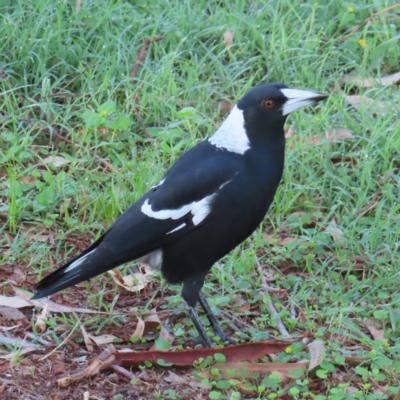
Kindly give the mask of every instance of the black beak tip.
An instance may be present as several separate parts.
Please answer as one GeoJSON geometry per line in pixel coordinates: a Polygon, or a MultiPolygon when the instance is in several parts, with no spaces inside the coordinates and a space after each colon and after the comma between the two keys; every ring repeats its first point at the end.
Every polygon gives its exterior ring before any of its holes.
{"type": "Polygon", "coordinates": [[[322,93],[317,93],[314,99],[317,102],[327,99],[329,96],[328,94],[322,93]]]}

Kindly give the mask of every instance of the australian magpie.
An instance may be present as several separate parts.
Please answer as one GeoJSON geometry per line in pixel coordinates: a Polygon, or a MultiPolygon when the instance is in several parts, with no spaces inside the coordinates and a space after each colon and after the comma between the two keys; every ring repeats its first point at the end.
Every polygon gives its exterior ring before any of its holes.
{"type": "Polygon", "coordinates": [[[261,223],[273,199],[282,176],[285,150],[284,123],[289,113],[324,99],[328,96],[318,92],[290,88],[280,83],[270,83],[253,88],[239,101],[216,133],[181,156],[158,184],[153,187],[114,222],[108,230],[81,254],[36,284],[34,299],[47,296],[73,285],[89,279],[132,260],[141,262],[161,271],[167,282],[174,284],[183,283],[182,296],[187,305],[189,314],[206,346],[211,347],[211,343],[195,309],[198,300],[214,330],[223,340],[227,339],[201,292],[205,277],[213,264],[246,239],[261,223]]]}

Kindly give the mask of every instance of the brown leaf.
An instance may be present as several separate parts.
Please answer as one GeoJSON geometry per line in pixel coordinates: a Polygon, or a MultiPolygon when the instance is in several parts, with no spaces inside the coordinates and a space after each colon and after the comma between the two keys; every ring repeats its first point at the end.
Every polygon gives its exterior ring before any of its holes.
{"type": "Polygon", "coordinates": [[[249,376],[256,373],[263,375],[268,375],[272,373],[279,372],[290,375],[290,371],[302,369],[306,369],[306,363],[257,363],[235,362],[227,362],[227,363],[215,365],[198,374],[202,377],[208,379],[215,379],[215,375],[211,372],[213,368],[217,368],[222,378],[232,378],[236,377],[241,376],[241,372],[246,371],[249,376]],[[237,373],[233,375],[227,373],[228,369],[237,373]]]}
{"type": "Polygon", "coordinates": [[[338,227],[336,222],[334,218],[329,222],[329,223],[325,230],[328,234],[329,233],[335,242],[339,241],[342,237],[343,235],[343,231],[338,227]]]}
{"type": "Polygon", "coordinates": [[[357,217],[359,217],[363,216],[369,212],[371,210],[377,206],[379,197],[379,193],[375,193],[372,198],[371,201],[366,204],[356,213],[357,217]]]}
{"type": "Polygon", "coordinates": [[[155,362],[160,359],[177,366],[192,366],[194,362],[200,358],[206,358],[209,356],[213,356],[217,353],[221,353],[225,355],[227,362],[234,362],[249,361],[259,359],[269,354],[278,353],[284,351],[288,346],[288,342],[282,341],[271,341],[267,342],[263,342],[249,343],[231,346],[224,348],[206,348],[177,351],[161,351],[127,352],[117,352],[115,355],[116,359],[116,363],[126,367],[141,365],[146,361],[155,362]]]}
{"type": "Polygon", "coordinates": [[[35,324],[36,330],[40,333],[42,333],[46,331],[47,325],[45,321],[46,320],[48,320],[49,316],[49,306],[46,304],[42,310],[37,316],[37,319],[35,324]]]}
{"type": "Polygon", "coordinates": [[[346,139],[351,139],[354,137],[351,131],[350,131],[346,129],[335,129],[337,130],[329,131],[327,132],[322,134],[322,136],[315,135],[307,140],[310,145],[316,145],[322,142],[324,142],[328,141],[332,143],[345,140],[346,139]]]}
{"type": "Polygon", "coordinates": [[[320,365],[323,360],[323,355],[325,351],[324,345],[322,341],[317,340],[307,345],[308,346],[310,355],[310,363],[308,367],[308,371],[310,371],[314,369],[320,365]]]}
{"type": "Polygon", "coordinates": [[[379,101],[370,98],[366,96],[360,95],[346,95],[345,98],[355,109],[361,112],[371,113],[373,115],[382,114],[386,114],[392,110],[392,106],[389,102],[379,101]]]}
{"type": "Polygon", "coordinates": [[[147,286],[150,277],[154,272],[149,268],[145,267],[146,274],[140,273],[141,272],[135,273],[135,278],[131,275],[122,276],[121,272],[117,268],[107,272],[112,276],[114,281],[118,286],[122,287],[126,290],[131,292],[135,292],[139,291],[143,289],[147,286]]]}
{"type": "Polygon", "coordinates": [[[119,339],[115,336],[110,334],[108,334],[97,336],[92,335],[88,334],[88,337],[94,342],[98,345],[108,344],[113,342],[114,340],[115,339],[119,339]]]}
{"type": "Polygon", "coordinates": [[[234,37],[234,32],[232,31],[226,31],[224,34],[223,39],[223,43],[225,47],[225,48],[229,49],[232,46],[234,37]]]}
{"type": "Polygon", "coordinates": [[[284,246],[288,244],[290,244],[296,241],[298,239],[296,238],[291,237],[288,237],[284,238],[278,241],[278,245],[280,246],[284,246]]]}
{"type": "Polygon", "coordinates": [[[375,79],[373,78],[368,78],[364,79],[356,76],[350,75],[343,75],[339,81],[340,86],[344,86],[345,84],[354,85],[358,87],[367,88],[374,87],[372,86],[378,85],[385,86],[389,86],[400,81],[400,72],[394,74],[380,78],[375,79]]]}
{"type": "Polygon", "coordinates": [[[292,126],[289,126],[285,132],[285,138],[286,140],[291,138],[297,133],[294,130],[292,126]]]}
{"type": "Polygon", "coordinates": [[[353,356],[346,356],[345,359],[345,363],[350,366],[357,366],[365,363],[368,361],[370,361],[371,360],[365,357],[353,356]]]}
{"type": "Polygon", "coordinates": [[[18,310],[18,309],[6,306],[0,306],[0,314],[6,318],[10,320],[21,320],[25,318],[26,318],[24,314],[18,310]]]}
{"type": "Polygon", "coordinates": [[[93,345],[85,328],[84,325],[81,324],[81,330],[82,334],[86,347],[89,352],[93,352],[93,345]]]}
{"type": "Polygon", "coordinates": [[[65,369],[65,364],[61,362],[53,365],[52,369],[52,373],[55,374],[59,374],[64,373],[65,369]]]}
{"type": "Polygon", "coordinates": [[[0,306],[5,306],[13,308],[15,308],[32,307],[33,305],[31,303],[24,299],[19,296],[6,296],[0,295],[0,306]]]}
{"type": "MultiPolygon", "coordinates": [[[[158,314],[155,313],[155,309],[152,310],[153,313],[145,318],[145,323],[150,322],[155,322],[159,324],[161,328],[159,335],[159,338],[163,339],[171,343],[174,341],[174,336],[169,333],[167,329],[163,326],[160,319],[159,318],[158,314]]],[[[155,350],[156,348],[154,344],[151,350],[155,350]]]]}
{"type": "Polygon", "coordinates": [[[142,319],[138,317],[138,322],[135,331],[132,335],[131,337],[141,339],[143,336],[144,331],[145,327],[145,323],[142,319]]]}
{"type": "Polygon", "coordinates": [[[369,331],[374,340],[386,341],[386,339],[384,337],[384,331],[381,329],[377,329],[374,324],[374,321],[368,320],[365,324],[365,325],[369,331]]]}
{"type": "Polygon", "coordinates": [[[219,109],[220,111],[220,115],[222,116],[229,113],[234,108],[234,104],[231,103],[227,101],[224,101],[220,102],[214,102],[211,106],[215,109],[219,109]]]}

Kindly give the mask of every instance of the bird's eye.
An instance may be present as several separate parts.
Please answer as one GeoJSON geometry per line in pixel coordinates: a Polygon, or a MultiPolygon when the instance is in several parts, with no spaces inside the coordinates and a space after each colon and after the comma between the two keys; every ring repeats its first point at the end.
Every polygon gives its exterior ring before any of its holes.
{"type": "Polygon", "coordinates": [[[264,108],[270,109],[274,107],[275,104],[274,101],[270,100],[264,100],[262,104],[264,108]]]}

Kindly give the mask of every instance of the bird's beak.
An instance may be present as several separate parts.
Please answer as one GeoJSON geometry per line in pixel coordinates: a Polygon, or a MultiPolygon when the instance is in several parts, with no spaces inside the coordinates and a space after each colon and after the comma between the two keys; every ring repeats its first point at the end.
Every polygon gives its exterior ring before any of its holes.
{"type": "Polygon", "coordinates": [[[280,89],[283,94],[287,99],[283,106],[282,111],[284,116],[289,114],[301,108],[312,104],[319,101],[326,99],[328,95],[318,92],[297,89],[283,88],[285,89],[280,89]]]}

